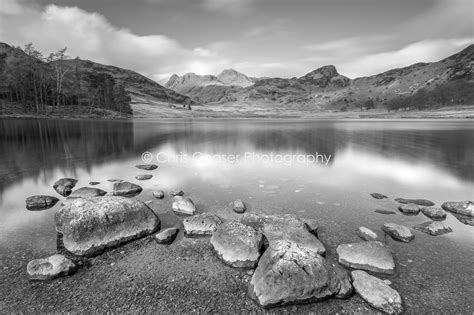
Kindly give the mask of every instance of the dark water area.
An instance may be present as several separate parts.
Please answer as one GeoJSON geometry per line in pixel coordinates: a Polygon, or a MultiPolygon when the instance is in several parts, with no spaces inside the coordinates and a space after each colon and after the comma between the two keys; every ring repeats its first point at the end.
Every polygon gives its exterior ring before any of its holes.
{"type": "MultiPolygon", "coordinates": [[[[53,217],[60,204],[48,210],[37,212],[26,211],[25,200],[30,195],[45,194],[62,198],[51,187],[60,177],[72,177],[79,180],[76,188],[87,186],[90,181],[100,181],[98,188],[111,192],[113,184],[106,179],[121,179],[140,184],[145,190],[135,198],[146,201],[154,199],[150,191],[182,189],[196,202],[199,211],[227,212],[229,202],[239,197],[249,205],[249,211],[271,214],[293,213],[299,216],[318,219],[321,226],[321,239],[329,249],[329,257],[339,243],[359,241],[354,229],[362,225],[380,232],[382,223],[391,222],[411,226],[430,220],[422,215],[406,216],[397,211],[398,204],[393,199],[398,197],[430,199],[439,206],[446,200],[474,200],[474,123],[470,121],[363,121],[236,120],[83,121],[70,120],[1,119],[0,124],[0,273],[7,277],[12,264],[25,266],[29,260],[54,253],[56,244],[53,217]],[[150,162],[158,164],[159,168],[152,172],[141,171],[134,166],[142,163],[143,152],[152,153],[150,162]],[[154,174],[149,181],[137,181],[134,176],[144,173],[154,174]],[[390,196],[385,200],[375,200],[370,195],[374,191],[390,196]],[[391,216],[376,213],[377,209],[392,210],[397,213],[391,216]]],[[[435,238],[414,230],[417,239],[408,245],[387,239],[395,251],[400,268],[396,278],[391,280],[401,290],[409,309],[415,310],[427,303],[428,295],[438,294],[443,303],[452,302],[455,287],[467,286],[460,299],[468,303],[472,294],[472,259],[474,255],[474,226],[463,223],[449,213],[446,222],[454,232],[435,238]],[[427,285],[421,295],[419,283],[436,277],[427,285]]]]}

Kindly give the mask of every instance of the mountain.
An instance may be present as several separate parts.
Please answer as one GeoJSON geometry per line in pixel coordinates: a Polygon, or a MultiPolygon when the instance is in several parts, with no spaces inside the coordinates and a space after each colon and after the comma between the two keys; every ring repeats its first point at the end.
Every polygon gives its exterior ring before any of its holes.
{"type": "MultiPolygon", "coordinates": [[[[165,85],[168,88],[180,93],[188,95],[195,87],[217,86],[226,86],[247,87],[254,84],[255,80],[254,78],[250,78],[243,74],[233,69],[225,69],[218,76],[210,75],[198,75],[194,73],[188,73],[181,77],[175,74],[173,74],[165,85]]],[[[210,90],[216,89],[214,87],[210,90]]]]}
{"type": "MultiPolygon", "coordinates": [[[[205,84],[198,84],[188,81],[185,89],[179,91],[197,101],[203,103],[213,103],[222,104],[229,103],[253,105],[278,106],[305,109],[314,109],[319,110],[358,107],[369,100],[377,107],[386,106],[392,99],[425,93],[437,93],[445,88],[456,91],[457,87],[464,92],[473,84],[474,45],[471,45],[460,52],[437,62],[427,63],[418,63],[407,67],[390,70],[376,75],[352,79],[339,74],[335,66],[329,65],[321,67],[298,78],[272,78],[248,79],[254,84],[236,84],[232,87],[224,83],[221,74],[205,84]]],[[[234,79],[239,76],[231,75],[234,79]]]]}

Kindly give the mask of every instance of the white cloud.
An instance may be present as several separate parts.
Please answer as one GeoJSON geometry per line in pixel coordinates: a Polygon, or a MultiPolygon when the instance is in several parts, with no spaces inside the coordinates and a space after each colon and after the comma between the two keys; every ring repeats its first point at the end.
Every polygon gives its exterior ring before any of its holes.
{"type": "Polygon", "coordinates": [[[406,46],[401,49],[397,50],[367,55],[345,63],[342,63],[339,67],[339,72],[352,78],[362,76],[372,75],[392,69],[406,66],[420,62],[432,62],[437,61],[457,52],[474,42],[474,38],[457,38],[455,39],[445,39],[427,40],[416,42],[406,46]]]}
{"type": "Polygon", "coordinates": [[[247,14],[251,12],[253,7],[254,0],[204,0],[203,5],[205,8],[214,11],[226,13],[233,15],[238,15],[247,14]]]}
{"type": "Polygon", "coordinates": [[[17,1],[9,0],[1,0],[2,6],[0,12],[0,40],[10,44],[22,46],[29,42],[33,42],[37,48],[47,54],[67,45],[69,55],[130,69],[137,71],[153,78],[162,78],[164,74],[176,73],[181,74],[191,71],[201,74],[219,72],[222,67],[231,67],[231,60],[221,57],[218,52],[208,47],[197,47],[193,49],[186,49],[179,42],[164,35],[139,36],[126,29],[118,28],[110,23],[105,17],[99,14],[87,12],[77,7],[66,7],[54,5],[49,5],[42,9],[31,7],[17,1]]]}

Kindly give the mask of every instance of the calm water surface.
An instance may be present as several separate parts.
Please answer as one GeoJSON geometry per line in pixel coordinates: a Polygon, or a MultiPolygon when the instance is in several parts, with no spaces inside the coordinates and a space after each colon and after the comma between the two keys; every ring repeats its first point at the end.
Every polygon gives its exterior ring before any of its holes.
{"type": "MultiPolygon", "coordinates": [[[[38,120],[0,120],[0,255],[2,272],[8,272],[12,260],[22,261],[22,265],[39,256],[54,253],[56,245],[53,216],[59,205],[46,211],[33,212],[25,210],[25,197],[36,194],[46,194],[59,197],[51,186],[60,177],[72,177],[80,180],[76,188],[87,186],[90,180],[102,182],[98,187],[110,192],[113,184],[106,180],[116,178],[138,183],[145,189],[137,198],[144,201],[152,200],[151,191],[181,189],[195,201],[199,211],[226,212],[230,201],[241,197],[249,206],[249,211],[268,213],[292,213],[321,221],[321,238],[329,248],[329,256],[338,243],[359,241],[353,230],[362,225],[379,231],[384,222],[394,222],[410,226],[430,220],[421,214],[417,216],[405,216],[397,211],[396,197],[431,199],[439,206],[443,201],[474,199],[474,123],[470,121],[303,121],[281,120],[175,120],[126,122],[38,120]],[[141,162],[142,152],[151,152],[158,167],[150,181],[136,181],[135,175],[148,172],[133,167],[141,162]],[[304,161],[283,162],[276,159],[264,160],[271,155],[323,155],[330,159],[321,164],[304,161]],[[379,192],[389,196],[389,200],[376,200],[370,197],[370,192],[379,192]],[[396,210],[398,214],[388,216],[374,213],[376,209],[396,210]],[[237,161],[226,159],[221,155],[241,155],[237,161]],[[245,158],[246,154],[255,154],[262,159],[245,158]],[[155,159],[160,152],[160,162],[155,159]]],[[[461,222],[449,213],[446,222],[454,232],[443,236],[433,237],[414,231],[416,238],[410,245],[386,240],[393,246],[400,269],[394,281],[413,282],[429,277],[440,277],[443,286],[430,288],[429,295],[453,287],[472,286],[472,259],[474,255],[474,226],[461,222]],[[442,269],[441,275],[432,271],[442,269]]],[[[412,291],[422,301],[423,293],[413,283],[404,291],[412,291]]],[[[168,196],[162,203],[170,203],[168,196]]],[[[407,304],[416,303],[408,298],[407,304]]]]}

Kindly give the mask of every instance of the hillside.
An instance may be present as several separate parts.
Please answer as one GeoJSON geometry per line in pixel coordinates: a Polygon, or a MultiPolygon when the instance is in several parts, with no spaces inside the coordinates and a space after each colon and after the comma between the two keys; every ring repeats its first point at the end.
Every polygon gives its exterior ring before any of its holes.
{"type": "MultiPolygon", "coordinates": [[[[241,87],[230,87],[220,83],[217,77],[203,84],[201,79],[197,85],[192,81],[188,81],[185,88],[178,90],[199,102],[207,104],[231,104],[252,106],[285,107],[293,109],[310,110],[335,110],[355,108],[361,107],[370,100],[374,107],[386,107],[391,100],[421,93],[429,94],[437,88],[441,89],[446,85],[451,90],[455,90],[458,85],[464,90],[470,87],[473,81],[474,45],[470,46],[458,53],[437,62],[429,63],[420,63],[371,76],[353,79],[348,78],[338,73],[335,66],[329,65],[314,70],[299,78],[265,78],[253,80],[255,84],[241,87]]],[[[177,86],[171,86],[174,90],[177,86]]]]}

